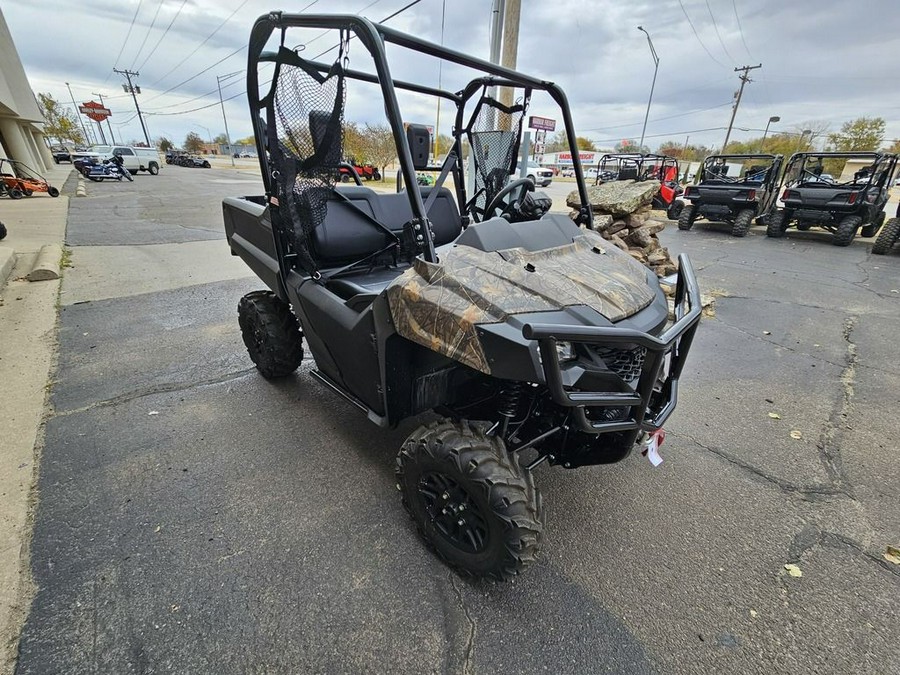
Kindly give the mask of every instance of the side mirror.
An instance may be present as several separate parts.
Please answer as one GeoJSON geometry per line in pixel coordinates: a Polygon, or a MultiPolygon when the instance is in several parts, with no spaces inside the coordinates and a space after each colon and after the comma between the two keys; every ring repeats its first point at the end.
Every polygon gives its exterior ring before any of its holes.
{"type": "Polygon", "coordinates": [[[414,170],[422,170],[428,168],[431,145],[431,138],[429,130],[426,126],[417,124],[409,124],[406,131],[407,135],[407,141],[411,152],[414,170]]]}

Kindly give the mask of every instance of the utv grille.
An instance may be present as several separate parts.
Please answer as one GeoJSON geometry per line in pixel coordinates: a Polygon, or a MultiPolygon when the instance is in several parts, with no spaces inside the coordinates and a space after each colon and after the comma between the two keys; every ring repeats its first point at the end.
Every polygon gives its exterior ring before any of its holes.
{"type": "Polygon", "coordinates": [[[646,347],[636,347],[628,349],[617,348],[588,344],[587,347],[593,355],[601,360],[614,373],[627,382],[631,382],[640,376],[647,351],[646,347]]]}

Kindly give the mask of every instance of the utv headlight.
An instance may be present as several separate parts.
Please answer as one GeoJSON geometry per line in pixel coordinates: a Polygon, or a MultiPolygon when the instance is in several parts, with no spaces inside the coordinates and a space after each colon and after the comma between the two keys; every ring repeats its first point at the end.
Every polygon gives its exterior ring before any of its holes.
{"type": "Polygon", "coordinates": [[[560,363],[570,361],[575,359],[575,354],[573,346],[571,342],[564,341],[560,341],[556,343],[557,356],[560,363]]]}

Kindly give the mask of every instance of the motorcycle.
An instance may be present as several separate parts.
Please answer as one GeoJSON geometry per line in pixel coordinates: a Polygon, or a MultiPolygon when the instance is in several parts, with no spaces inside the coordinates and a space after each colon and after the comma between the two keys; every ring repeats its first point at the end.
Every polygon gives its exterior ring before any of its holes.
{"type": "Polygon", "coordinates": [[[133,181],[133,177],[129,170],[124,166],[124,161],[120,155],[116,155],[99,164],[93,163],[85,165],[83,172],[84,176],[90,180],[96,182],[101,182],[106,179],[114,179],[120,181],[125,178],[129,181],[133,181]]]}

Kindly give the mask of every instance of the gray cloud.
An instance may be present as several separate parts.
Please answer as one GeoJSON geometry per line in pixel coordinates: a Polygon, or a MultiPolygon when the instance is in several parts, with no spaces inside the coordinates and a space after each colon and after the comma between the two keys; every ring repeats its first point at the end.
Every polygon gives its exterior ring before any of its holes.
{"type": "MultiPolygon", "coordinates": [[[[859,115],[882,116],[888,121],[888,137],[900,137],[897,56],[900,52],[900,16],[891,0],[793,2],[778,0],[710,0],[708,8],[705,0],[682,0],[697,35],[693,31],[678,0],[621,3],[610,0],[523,1],[518,69],[558,82],[566,89],[579,130],[604,143],[639,136],[654,66],[644,37],[635,27],[642,24],[651,34],[660,58],[659,74],[647,131],[651,146],[669,138],[683,142],[688,132],[692,141],[721,144],[738,80],[733,67],[763,62],[745,91],[733,138],[754,137],[770,115],[781,115],[779,129],[790,130],[811,120],[826,121],[834,128],[859,115]]],[[[35,89],[69,101],[63,81],[71,82],[78,98],[85,101],[94,90],[106,93],[119,125],[133,115],[131,100],[121,94],[121,77],[109,73],[135,12],[138,0],[93,0],[88,4],[57,0],[44,0],[39,15],[27,0],[6,0],[3,11],[35,89]]],[[[147,120],[153,135],[168,134],[179,142],[190,129],[215,135],[223,129],[218,106],[183,115],[165,115],[213,103],[216,98],[198,98],[214,90],[217,76],[244,68],[243,51],[169,94],[163,92],[245,45],[254,19],[272,8],[270,0],[251,0],[191,58],[187,57],[242,1],[189,0],[157,51],[141,70],[142,106],[152,113],[147,120]]],[[[444,41],[449,47],[487,57],[490,0],[448,0],[444,41]]],[[[140,64],[180,6],[182,0],[165,0],[140,58],[135,52],[147,34],[158,1],[144,0],[118,66],[140,64]]],[[[425,0],[391,22],[395,27],[435,41],[440,38],[441,0],[425,0]]],[[[437,63],[431,59],[398,54],[392,66],[395,76],[437,83],[437,63]]],[[[234,137],[249,134],[246,101],[239,97],[225,104],[234,137]]],[[[368,4],[370,0],[327,0],[309,11],[353,12],[368,4]]],[[[400,0],[381,0],[364,13],[376,20],[406,4],[400,0]]],[[[433,104],[418,98],[406,101],[408,116],[433,117],[433,104]]],[[[444,67],[444,86],[458,89],[469,75],[457,67],[444,67]]],[[[381,117],[381,104],[361,96],[355,115],[381,117]]],[[[118,128],[129,138],[139,138],[137,120],[118,128]]],[[[239,93],[243,85],[240,77],[226,84],[225,96],[239,93]]],[[[311,55],[330,46],[326,38],[310,44],[311,55]]],[[[355,65],[366,62],[358,45],[350,49],[355,65]]],[[[555,111],[534,108],[533,113],[554,115],[555,111]]],[[[309,2],[292,4],[293,11],[309,2]]]]}

